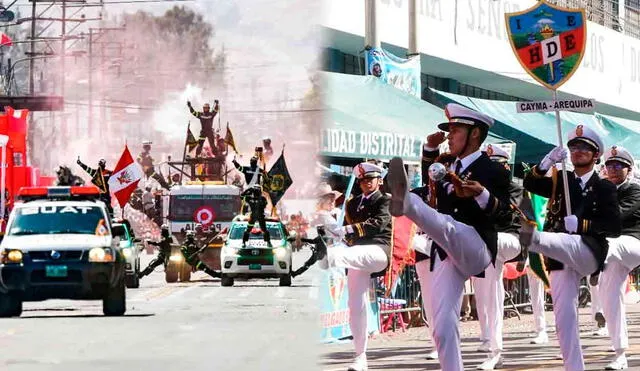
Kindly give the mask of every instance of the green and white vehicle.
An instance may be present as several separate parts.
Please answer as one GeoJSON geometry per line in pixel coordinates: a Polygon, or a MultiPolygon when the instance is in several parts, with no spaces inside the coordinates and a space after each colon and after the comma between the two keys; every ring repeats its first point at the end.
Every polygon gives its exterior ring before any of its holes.
{"type": "Polygon", "coordinates": [[[222,286],[233,286],[235,278],[249,279],[256,278],[279,278],[279,286],[291,286],[292,258],[292,246],[287,240],[289,234],[284,224],[278,219],[266,218],[266,224],[270,234],[272,247],[268,247],[263,238],[262,232],[257,224],[253,227],[250,238],[245,247],[243,247],[242,239],[247,226],[248,217],[239,214],[232,222],[225,242],[222,249],[221,256],[222,277],[221,282],[222,286]]]}

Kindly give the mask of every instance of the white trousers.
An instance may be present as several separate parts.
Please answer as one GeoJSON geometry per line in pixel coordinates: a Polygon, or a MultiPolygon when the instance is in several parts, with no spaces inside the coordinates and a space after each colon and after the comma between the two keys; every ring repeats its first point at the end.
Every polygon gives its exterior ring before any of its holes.
{"type": "Polygon", "coordinates": [[[600,284],[593,286],[588,282],[590,292],[591,302],[591,317],[595,322],[596,314],[599,313],[604,314],[604,312],[601,294],[602,289],[600,284]]]}
{"type": "MultiPolygon", "coordinates": [[[[460,347],[459,319],[462,301],[462,296],[466,279],[455,266],[449,257],[442,262],[436,253],[432,259],[436,259],[434,270],[428,273],[429,278],[423,290],[428,296],[428,317],[432,320],[431,333],[436,346],[440,365],[443,371],[460,371],[464,370],[460,347]]],[[[426,265],[429,266],[429,261],[425,261],[426,265]]]]}
{"type": "Polygon", "coordinates": [[[473,227],[457,221],[448,215],[442,214],[430,207],[417,195],[409,193],[404,204],[404,214],[433,241],[446,251],[448,257],[442,262],[437,254],[430,259],[434,260],[434,269],[427,285],[429,292],[430,314],[433,324],[432,334],[437,347],[440,365],[444,371],[454,371],[463,370],[463,366],[460,347],[459,320],[461,302],[465,281],[471,276],[482,272],[491,263],[491,258],[484,242],[473,227]]]}
{"type": "Polygon", "coordinates": [[[578,320],[578,304],[579,284],[581,278],[594,272],[597,268],[597,263],[595,258],[588,248],[582,241],[581,236],[562,233],[536,232],[533,244],[529,247],[530,251],[542,254],[563,263],[564,269],[552,271],[550,275],[554,314],[556,321],[556,329],[562,353],[565,371],[580,371],[585,369],[579,335],[578,320]]]}
{"type": "Polygon", "coordinates": [[[615,350],[624,350],[628,348],[628,337],[624,299],[626,288],[626,281],[629,274],[637,265],[640,265],[640,240],[630,236],[623,235],[617,238],[609,238],[609,250],[604,270],[600,278],[600,288],[608,332],[611,338],[612,344],[615,350]]]}
{"type": "Polygon", "coordinates": [[[367,329],[367,315],[366,306],[369,300],[368,293],[371,286],[371,273],[382,271],[387,265],[387,256],[381,247],[377,245],[357,245],[349,247],[338,246],[327,249],[327,260],[330,267],[347,268],[348,305],[350,313],[350,328],[352,333],[356,356],[358,356],[366,352],[368,338],[367,329]]]}
{"type": "Polygon", "coordinates": [[[419,279],[422,297],[422,303],[424,311],[429,328],[427,332],[429,340],[435,345],[433,338],[432,332],[434,327],[433,320],[431,316],[431,308],[430,301],[431,295],[430,291],[431,283],[430,260],[426,259],[416,263],[415,268],[419,279]]]}
{"type": "Polygon", "coordinates": [[[503,348],[503,340],[502,333],[503,329],[504,309],[505,292],[503,280],[504,263],[516,257],[520,252],[520,244],[517,236],[507,233],[498,233],[497,255],[495,265],[491,264],[485,269],[485,278],[471,277],[474,289],[476,306],[480,328],[480,340],[483,342],[489,342],[491,352],[500,352],[503,348]]]}
{"type": "Polygon", "coordinates": [[[420,197],[410,192],[405,207],[404,214],[411,220],[432,240],[447,252],[447,260],[452,262],[465,279],[471,276],[481,273],[490,264],[491,258],[484,242],[474,228],[466,224],[454,220],[451,216],[440,213],[426,204],[420,197]]]}
{"type": "Polygon", "coordinates": [[[531,269],[527,269],[527,277],[528,281],[534,319],[534,323],[536,335],[546,332],[545,307],[545,290],[543,281],[534,274],[531,269]]]}

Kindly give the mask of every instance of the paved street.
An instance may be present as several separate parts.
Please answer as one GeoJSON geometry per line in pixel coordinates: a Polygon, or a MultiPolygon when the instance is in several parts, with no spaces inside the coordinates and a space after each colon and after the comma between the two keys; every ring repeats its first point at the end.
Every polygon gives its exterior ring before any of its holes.
{"type": "MultiPolygon", "coordinates": [[[[425,327],[410,329],[404,333],[399,330],[395,333],[391,332],[375,336],[370,342],[370,349],[368,353],[369,369],[374,370],[440,370],[438,361],[426,360],[425,356],[432,344],[425,340],[426,336],[425,327]]],[[[541,346],[529,344],[530,329],[532,328],[532,316],[525,314],[520,320],[516,318],[505,320],[505,335],[504,339],[505,353],[504,370],[562,370],[562,361],[555,358],[560,352],[554,327],[552,312],[546,312],[550,343],[541,346]]],[[[590,336],[594,329],[594,325],[589,319],[589,309],[580,309],[581,337],[587,370],[603,370],[613,354],[609,352],[610,346],[609,338],[597,338],[590,336]]],[[[461,335],[463,339],[463,358],[465,369],[472,370],[486,358],[486,354],[475,352],[480,344],[478,340],[479,327],[477,321],[461,322],[461,335]]],[[[640,304],[627,305],[628,312],[630,349],[627,353],[630,370],[640,369],[640,304]]],[[[351,343],[325,346],[324,354],[321,358],[322,370],[345,370],[351,360],[353,348],[351,343]]]]}
{"type": "MultiPolygon", "coordinates": [[[[170,284],[164,283],[164,274],[161,268],[143,280],[139,289],[127,289],[127,314],[120,318],[107,318],[102,316],[102,301],[73,301],[53,300],[37,303],[25,303],[22,318],[0,319],[0,370],[20,371],[35,370],[93,371],[104,370],[255,370],[317,369],[319,327],[317,323],[317,294],[312,269],[294,280],[292,287],[279,287],[277,280],[236,281],[235,287],[221,287],[219,282],[202,273],[193,276],[193,282],[170,284]]],[[[309,255],[309,250],[294,255],[294,268],[300,266],[309,255]]],[[[143,265],[148,262],[152,256],[143,255],[143,265]]]]}

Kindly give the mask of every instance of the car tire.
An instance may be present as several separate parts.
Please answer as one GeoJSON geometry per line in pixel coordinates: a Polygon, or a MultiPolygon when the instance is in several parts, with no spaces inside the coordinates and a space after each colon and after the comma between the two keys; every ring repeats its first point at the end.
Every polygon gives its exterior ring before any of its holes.
{"type": "Polygon", "coordinates": [[[10,292],[5,294],[0,292],[0,317],[4,318],[11,317],[19,317],[22,312],[22,301],[18,294],[10,292]]]}
{"type": "Polygon", "coordinates": [[[190,281],[192,269],[190,265],[185,262],[181,266],[180,272],[179,273],[180,277],[179,277],[181,282],[188,282],[190,281]]]}
{"type": "Polygon", "coordinates": [[[279,280],[279,286],[282,286],[287,287],[291,286],[292,282],[291,272],[287,273],[289,274],[283,275],[281,276],[279,280]]]}
{"type": "Polygon", "coordinates": [[[167,283],[174,283],[178,281],[179,277],[179,273],[175,265],[171,264],[166,266],[168,267],[165,270],[165,279],[167,283]]]}
{"type": "Polygon", "coordinates": [[[230,277],[227,276],[223,274],[221,277],[221,286],[228,287],[230,287],[234,285],[234,278],[230,277]]]}
{"type": "Polygon", "coordinates": [[[137,272],[134,272],[134,273],[126,275],[125,284],[127,288],[133,288],[131,289],[139,288],[140,284],[139,276],[138,276],[137,272]]]}
{"type": "Polygon", "coordinates": [[[126,308],[126,296],[125,283],[123,279],[114,287],[109,287],[105,296],[103,300],[103,312],[105,316],[121,316],[125,314],[126,308]]]}

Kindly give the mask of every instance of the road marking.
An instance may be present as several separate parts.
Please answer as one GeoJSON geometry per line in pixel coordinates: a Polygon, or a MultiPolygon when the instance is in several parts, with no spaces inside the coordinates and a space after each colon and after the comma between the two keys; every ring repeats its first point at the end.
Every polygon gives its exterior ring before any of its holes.
{"type": "Polygon", "coordinates": [[[175,299],[183,296],[188,292],[193,290],[201,286],[200,282],[199,284],[194,284],[187,286],[178,286],[177,285],[178,289],[172,292],[161,298],[165,301],[171,301],[175,300],[175,299]],[[179,289],[182,288],[182,290],[179,289]]]}

